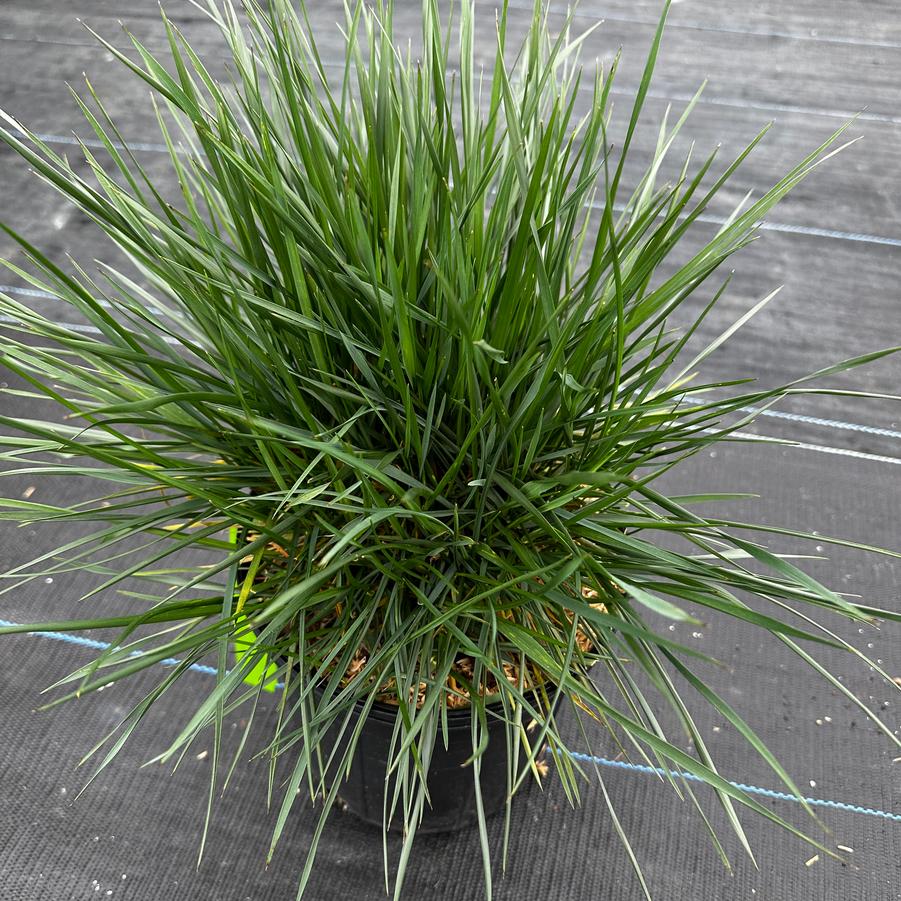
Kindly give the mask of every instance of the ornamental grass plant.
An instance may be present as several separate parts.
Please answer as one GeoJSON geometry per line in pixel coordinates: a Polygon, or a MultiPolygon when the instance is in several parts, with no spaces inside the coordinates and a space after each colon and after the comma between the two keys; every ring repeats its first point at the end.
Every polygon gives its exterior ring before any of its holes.
{"type": "Polygon", "coordinates": [[[396,711],[384,824],[403,826],[399,854],[386,859],[386,879],[399,897],[421,814],[429,803],[426,774],[452,709],[471,710],[472,773],[487,895],[493,886],[489,835],[478,784],[490,721],[503,720],[508,754],[506,830],[517,791],[549,767],[572,803],[595,781],[646,893],[647,887],[598,770],[569,753],[610,751],[666,771],[668,782],[709,820],[685,772],[709,785],[740,845],[751,851],[738,814],[744,807],[796,834],[803,833],[721,776],[690,711],[709,704],[799,799],[797,784],[736,710],[708,685],[712,658],[679,642],[667,624],[732,617],[780,642],[866,713],[894,744],[893,732],[817,659],[820,649],[841,648],[886,674],[830,628],[834,621],[899,620],[899,614],[851,601],[813,579],[777,547],[814,536],[711,514],[727,495],[669,496],[659,477],[720,441],[735,440],[758,413],[791,394],[831,391],[828,378],[890,352],[849,359],[777,388],[704,379],[704,363],[772,294],[711,341],[699,342],[699,328],[729,286],[723,267],[777,202],[841,146],[842,128],[758,198],[741,203],[715,234],[699,220],[764,134],[725,165],[712,155],[670,168],[667,156],[690,111],[660,125],[654,153],[638,178],[633,146],[664,28],[660,20],[639,85],[611,140],[611,95],[618,61],[583,72],[570,16],[553,28],[540,1],[516,42],[505,5],[497,11],[492,52],[480,63],[486,29],[468,0],[442,14],[436,0],[422,0],[422,46],[405,48],[393,39],[391,2],[349,5],[344,21],[345,61],[335,68],[322,59],[305,9],[285,0],[208,0],[199,4],[218,29],[231,76],[224,84],[167,18],[165,59],[132,37],[128,54],[98,35],[108,52],[151,89],[170,177],[155,181],[90,86],[74,96],[92,133],[81,170],[8,114],[0,138],[107,237],[125,262],[96,269],[53,259],[5,226],[27,264],[5,266],[26,284],[52,295],[95,331],[85,333],[0,294],[6,325],[0,363],[23,380],[34,418],[0,417],[6,472],[95,483],[95,499],[63,507],[10,497],[0,500],[0,517],[20,523],[66,522],[68,542],[5,573],[4,594],[44,576],[83,570],[96,578],[90,593],[71,600],[72,621],[9,626],[0,632],[104,629],[112,644],[59,683],[55,703],[143,672],[156,685],[94,750],[98,773],[193,663],[215,666],[216,679],[191,683],[197,707],[158,760],[175,763],[206,729],[213,733],[207,819],[238,761],[254,749],[268,758],[275,823],[270,858],[295,805],[313,802],[321,814],[299,882],[305,892],[324,822],[333,810],[365,716],[378,703],[396,711]],[[274,681],[279,714],[271,733],[256,735],[252,713],[274,681]],[[249,724],[234,758],[223,753],[224,724],[239,710],[249,724]],[[349,740],[336,759],[323,761],[323,736],[336,728],[349,740]],[[98,617],[93,600],[102,594],[120,609],[98,617]]]}

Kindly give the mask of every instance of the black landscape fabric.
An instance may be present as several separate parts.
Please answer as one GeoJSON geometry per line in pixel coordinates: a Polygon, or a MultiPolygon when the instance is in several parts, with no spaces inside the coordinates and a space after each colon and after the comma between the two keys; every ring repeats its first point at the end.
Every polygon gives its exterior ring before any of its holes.
{"type": "MultiPolygon", "coordinates": [[[[773,116],[778,127],[746,174],[758,190],[831,131],[842,114],[869,107],[859,124],[868,137],[780,207],[763,240],[740,257],[733,298],[706,327],[715,335],[742,309],[783,281],[784,295],[713,364],[715,377],[756,372],[772,382],[899,340],[898,270],[901,265],[901,210],[884,180],[898,165],[901,20],[892,4],[818,2],[741,4],[706,1],[675,6],[650,110],[657,115],[708,76],[712,82],[688,132],[705,148],[721,140],[730,153],[773,116]]],[[[496,899],[632,901],[643,897],[606,809],[598,779],[602,778],[656,898],[896,901],[901,895],[901,763],[892,761],[892,748],[858,710],[775,641],[735,623],[712,619],[702,626],[676,625],[674,636],[720,658],[726,666],[709,670],[710,684],[746,717],[809,797],[841,803],[815,807],[832,843],[846,847],[846,864],[835,863],[753,815],[742,816],[759,868],[730,839],[731,876],[723,867],[694,809],[652,774],[601,764],[596,772],[588,763],[581,808],[574,811],[551,779],[544,791],[534,786],[515,799],[507,874],[495,874],[496,899]]],[[[145,763],[174,736],[210,677],[192,672],[162,701],[112,766],[76,801],[90,770],[75,765],[153,684],[149,675],[78,702],[37,713],[42,689],[89,658],[90,649],[50,637],[14,636],[0,644],[0,901],[112,898],[134,901],[281,901],[292,898],[317,815],[301,803],[270,867],[263,866],[274,818],[265,808],[267,765],[257,761],[239,769],[224,799],[217,800],[204,861],[195,866],[208,786],[211,749],[198,742],[177,772],[145,763]]],[[[723,504],[723,514],[901,548],[901,407],[817,397],[786,408],[797,418],[762,418],[759,431],[803,440],[803,447],[729,445],[697,457],[666,485],[679,493],[753,492],[761,499],[723,504]],[[876,432],[824,425],[822,421],[866,423],[876,432]]],[[[156,5],[135,0],[5,0],[0,7],[0,105],[41,132],[64,139],[79,120],[63,86],[85,70],[119,113],[123,133],[146,142],[151,166],[155,136],[140,86],[125,79],[75,20],[79,16],[114,38],[121,18],[151,44],[161,44],[156,5]]],[[[0,216],[59,259],[67,251],[86,262],[107,252],[88,223],[76,219],[7,152],[0,151],[0,216]]],[[[384,899],[381,833],[336,810],[329,822],[307,898],[313,901],[384,899]]],[[[482,870],[476,834],[420,837],[403,896],[414,901],[474,901],[482,896],[482,870]]],[[[606,15],[588,57],[624,47],[623,92],[636,83],[659,4],[647,0],[592,1],[581,4],[583,25],[606,15]]],[[[815,577],[874,606],[898,609],[901,561],[825,547],[826,559],[804,562],[815,577]]],[[[80,577],[40,580],[0,597],[0,619],[20,622],[73,617],[73,602],[89,585],[80,577]]],[[[778,790],[778,780],[722,720],[704,711],[699,698],[698,723],[724,777],[753,786],[778,790]]],[[[854,657],[827,653],[821,658],[895,728],[898,703],[887,686],[854,657]]],[[[60,526],[17,529],[0,524],[0,572],[64,541],[60,526]]],[[[901,677],[897,637],[847,625],[843,634],[901,677]]],[[[897,392],[901,365],[897,358],[844,377],[843,387],[897,392]]],[[[52,505],[86,488],[18,475],[3,487],[52,505]]],[[[214,46],[210,28],[184,0],[170,0],[167,8],[201,49],[214,46]]],[[[797,803],[758,793],[757,800],[816,835],[817,827],[797,803]]],[[[311,2],[312,18],[337,37],[338,4],[311,2]]],[[[418,3],[399,3],[401,27],[415,33],[418,3]]],[[[27,416],[28,402],[4,395],[3,415],[27,416]]],[[[697,790],[715,826],[724,824],[710,792],[697,790]]],[[[616,753],[589,725],[598,757],[616,753]]],[[[492,844],[501,849],[502,819],[490,822],[492,844]]],[[[17,257],[8,242],[0,240],[0,256],[17,257]]],[[[644,135],[649,150],[655,135],[652,123],[644,135]]],[[[585,749],[572,724],[573,748],[585,749]]]]}
{"type": "MultiPolygon", "coordinates": [[[[302,804],[268,871],[262,863],[274,818],[265,811],[266,766],[261,761],[242,768],[216,810],[204,862],[195,868],[210,762],[208,748],[198,743],[174,775],[160,766],[140,767],[172,738],[209,676],[192,672],[157,710],[116,761],[77,801],[73,798],[89,773],[73,768],[95,740],[112,728],[151,682],[119,687],[48,712],[35,712],[39,690],[86,659],[89,650],[44,637],[20,636],[4,639],[0,708],[3,712],[0,836],[1,901],[109,897],[151,901],[188,898],[235,901],[291,898],[316,816],[302,804]]],[[[736,868],[731,877],[723,868],[693,808],[652,775],[601,766],[600,773],[658,898],[893,900],[898,897],[901,821],[822,806],[816,810],[836,842],[852,849],[846,867],[823,857],[807,867],[814,851],[752,815],[742,817],[761,867],[757,871],[733,841],[726,844],[736,868]]],[[[711,620],[694,639],[691,626],[677,626],[678,637],[738,664],[710,674],[713,686],[740,710],[810,796],[885,812],[899,809],[897,764],[893,768],[889,744],[855,709],[779,646],[735,624],[711,620]]],[[[870,542],[894,529],[901,496],[897,480],[888,491],[883,464],[773,447],[741,446],[698,460],[677,487],[687,492],[710,488],[710,482],[760,490],[766,498],[755,502],[767,522],[796,525],[814,515],[821,528],[870,542]]],[[[515,801],[508,873],[496,885],[496,898],[639,900],[641,896],[593,775],[580,810],[572,810],[559,790],[531,788],[515,801]]],[[[336,810],[327,828],[309,897],[317,901],[382,898],[381,833],[336,810]]],[[[482,876],[475,834],[420,838],[405,897],[467,900],[480,898],[482,876]]],[[[828,583],[865,594],[875,604],[894,603],[899,566],[844,552],[813,567],[828,583]]],[[[753,786],[779,788],[775,779],[721,720],[699,713],[700,727],[724,775],[753,786]]],[[[77,587],[60,577],[50,585],[40,581],[4,601],[4,617],[15,620],[59,616],[77,587]]],[[[880,709],[891,692],[852,659],[837,655],[829,661],[847,684],[880,709]]],[[[4,530],[3,566],[34,549],[35,536],[4,530]]],[[[760,800],[797,825],[816,829],[799,805],[762,796],[760,800]]],[[[888,637],[866,635],[876,658],[898,659],[888,637]]],[[[493,841],[501,846],[502,820],[491,822],[493,841]]],[[[716,824],[719,820],[710,794],[699,790],[716,824]]],[[[611,752],[601,740],[595,754],[611,752]]]]}

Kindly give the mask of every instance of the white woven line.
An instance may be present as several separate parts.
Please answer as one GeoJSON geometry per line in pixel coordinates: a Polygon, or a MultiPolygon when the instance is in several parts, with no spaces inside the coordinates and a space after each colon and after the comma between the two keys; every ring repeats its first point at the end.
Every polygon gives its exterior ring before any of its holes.
{"type": "MultiPolygon", "coordinates": [[[[890,49],[901,49],[901,42],[887,41],[871,41],[837,35],[821,35],[747,27],[706,25],[695,22],[680,22],[668,18],[666,28],[671,29],[691,30],[714,33],[723,33],[766,38],[780,38],[805,42],[835,44],[890,49]]],[[[582,7],[574,11],[574,17],[656,27],[659,23],[659,19],[650,17],[633,17],[589,11],[582,7]]],[[[532,11],[532,4],[509,0],[509,8],[532,11]]],[[[556,14],[565,15],[568,10],[566,6],[550,5],[545,9],[556,14]]]]}
{"type": "MultiPolygon", "coordinates": [[[[697,102],[701,105],[721,106],[766,111],[784,112],[846,120],[856,117],[859,121],[867,121],[901,126],[901,117],[859,110],[855,112],[838,109],[785,104],[774,102],[756,102],[745,99],[702,95],[697,102]]],[[[655,100],[675,102],[687,102],[693,99],[693,95],[680,93],[668,94],[657,91],[649,90],[647,96],[655,100]]],[[[611,94],[634,97],[638,87],[618,87],[614,85],[611,89],[611,94]]],[[[345,62],[322,60],[323,68],[344,71],[345,62]]],[[[166,153],[167,149],[163,144],[152,144],[142,147],[135,143],[134,148],[166,153]]],[[[77,144],[71,136],[49,136],[61,143],[77,144]]],[[[580,93],[593,90],[592,85],[583,83],[579,88],[580,93]]],[[[102,142],[84,141],[89,146],[102,146],[102,142]]],[[[453,68],[448,69],[449,74],[459,74],[458,70],[453,68]]],[[[82,46],[94,46],[86,42],[82,46]]]]}
{"type": "MultiPolygon", "coordinates": [[[[837,119],[843,121],[855,120],[896,126],[901,125],[901,117],[862,110],[857,111],[769,102],[755,101],[736,98],[702,94],[696,102],[701,105],[786,113],[837,119]]],[[[646,96],[650,99],[662,102],[687,103],[694,99],[694,95],[686,93],[666,93],[649,89],[646,96]]],[[[129,148],[140,151],[166,153],[168,149],[165,144],[154,142],[129,142],[129,148]]],[[[52,134],[38,134],[37,137],[47,143],[57,143],[76,146],[80,141],[72,136],[52,134]]],[[[634,97],[636,88],[618,87],[614,85],[610,93],[617,96],[634,97]]],[[[81,139],[87,147],[101,148],[105,145],[99,139],[81,139]]],[[[323,63],[326,68],[343,68],[343,64],[323,63]]],[[[594,89],[589,85],[582,84],[578,90],[585,92],[594,89]]],[[[117,149],[124,149],[117,141],[111,141],[117,149]]]]}
{"type": "Polygon", "coordinates": [[[78,47],[90,47],[97,48],[103,46],[94,41],[82,41],[71,39],[62,39],[44,38],[37,36],[24,37],[20,35],[5,33],[0,36],[0,42],[9,42],[23,44],[27,43],[34,44],[55,46],[78,47]]]}
{"type": "MultiPolygon", "coordinates": [[[[791,234],[797,234],[814,237],[897,247],[901,247],[901,238],[867,234],[846,232],[810,226],[761,220],[754,227],[763,231],[773,231],[791,234]]],[[[729,222],[726,218],[709,214],[701,213],[694,216],[695,221],[707,224],[723,226],[729,222]]],[[[592,209],[602,211],[605,205],[600,201],[592,201],[588,206],[592,209]]],[[[615,204],[614,209],[618,212],[624,212],[626,207],[615,204]]],[[[689,214],[681,214],[678,218],[683,219],[687,218],[689,214]]]]}
{"type": "MultiPolygon", "coordinates": [[[[769,221],[763,220],[757,226],[760,230],[802,235],[821,238],[896,247],[901,247],[901,238],[863,233],[849,232],[804,225],[769,221]]],[[[725,218],[702,213],[696,216],[696,221],[722,226],[727,222],[725,218]]],[[[70,144],[78,144],[75,140],[65,139],[64,136],[35,134],[38,139],[47,143],[63,139],[70,144]]],[[[603,205],[598,200],[589,205],[594,209],[603,209],[603,205]]],[[[155,150],[156,145],[144,144],[144,149],[155,150]]],[[[90,144],[103,146],[100,141],[90,144]]],[[[142,149],[136,144],[134,144],[134,149],[142,149]]]]}
{"type": "Polygon", "coordinates": [[[23,296],[47,299],[57,300],[56,295],[37,289],[13,286],[5,285],[0,285],[0,293],[17,294],[23,296]]]}
{"type": "MultiPolygon", "coordinates": [[[[71,331],[90,334],[103,334],[99,328],[90,325],[77,323],[57,323],[58,327],[63,327],[71,331]]],[[[168,335],[160,335],[163,341],[173,346],[182,347],[182,343],[168,335]]],[[[20,322],[14,317],[0,314],[0,323],[18,324],[20,322]]]]}
{"type": "MultiPolygon", "coordinates": [[[[882,40],[869,40],[846,36],[829,34],[825,35],[753,27],[711,25],[689,21],[681,22],[670,18],[667,23],[668,29],[699,31],[709,33],[734,34],[751,37],[778,38],[808,43],[818,43],[888,49],[901,49],[901,42],[882,40]]],[[[576,18],[605,21],[656,27],[660,20],[655,17],[625,16],[614,13],[593,12],[582,7],[572,12],[576,18]]],[[[70,46],[97,46],[92,42],[61,38],[50,38],[35,36],[25,38],[7,33],[0,36],[0,41],[21,42],[70,46]]],[[[508,4],[511,9],[533,11],[532,3],[510,0],[508,4]]],[[[566,6],[552,4],[547,7],[548,11],[558,15],[565,15],[569,10],[566,6]]]]}
{"type": "MultiPolygon", "coordinates": [[[[806,414],[800,414],[774,410],[745,407],[741,411],[812,425],[842,430],[852,431],[895,439],[901,439],[901,431],[838,420],[827,419],[806,414]]],[[[58,300],[57,296],[49,292],[36,289],[5,285],[0,285],[0,293],[6,293],[52,300],[58,300]]],[[[162,311],[149,307],[149,312],[164,316],[162,311]]],[[[111,304],[101,301],[102,306],[112,308],[111,304]]]]}
{"type": "MultiPolygon", "coordinates": [[[[762,230],[818,237],[896,247],[901,247],[901,238],[888,237],[863,233],[852,233],[815,227],[767,221],[761,221],[757,227],[762,230]]],[[[725,220],[703,214],[697,217],[700,221],[704,221],[716,224],[725,224],[725,220]]]]}
{"type": "MultiPolygon", "coordinates": [[[[901,458],[874,454],[843,448],[815,444],[771,436],[761,435],[739,431],[734,431],[728,437],[734,437],[761,443],[770,443],[791,449],[795,448],[810,451],[854,458],[889,464],[901,465],[901,458]]],[[[705,429],[705,433],[715,433],[719,430],[711,429],[705,429]]]]}
{"type": "MultiPolygon", "coordinates": [[[[852,111],[818,107],[809,107],[771,102],[756,102],[742,99],[702,94],[697,102],[699,104],[791,113],[840,119],[846,121],[856,117],[857,121],[868,121],[901,126],[901,117],[863,111],[852,112],[852,111]]],[[[657,91],[649,90],[646,96],[653,100],[689,103],[695,95],[683,93],[668,94],[657,91]]],[[[613,86],[610,94],[634,97],[635,89],[619,88],[613,86]]]]}
{"type": "MultiPolygon", "coordinates": [[[[823,35],[749,27],[706,25],[697,22],[668,20],[667,29],[686,30],[714,33],[735,34],[744,36],[766,38],[777,38],[802,42],[889,49],[901,49],[901,42],[872,40],[866,40],[838,35],[823,35]]],[[[632,17],[607,13],[599,13],[577,8],[573,14],[579,18],[656,27],[660,20],[650,17],[632,17]]],[[[10,34],[2,34],[0,41],[70,46],[91,47],[95,46],[93,42],[61,38],[57,39],[35,36],[25,38],[10,34]]],[[[532,11],[533,5],[511,0],[508,5],[512,9],[532,11]]],[[[558,5],[550,5],[547,9],[556,15],[565,15],[568,8],[558,5]]]]}
{"type": "MultiPolygon", "coordinates": [[[[741,432],[732,432],[732,436],[764,443],[769,442],[816,452],[825,453],[890,464],[901,464],[901,458],[878,455],[847,449],[813,444],[786,439],[741,432]]],[[[100,330],[93,326],[77,324],[66,324],[66,327],[74,331],[101,334],[100,330]]],[[[16,323],[16,320],[12,317],[0,315],[0,322],[16,323]]],[[[177,341],[169,336],[162,336],[165,342],[175,345],[179,345],[177,341]]],[[[706,428],[705,432],[712,433],[716,430],[706,428]]]]}
{"type": "MultiPolygon", "coordinates": [[[[61,299],[56,295],[42,290],[6,285],[0,285],[0,293],[15,294],[23,296],[59,301],[61,299]]],[[[155,307],[147,307],[146,312],[157,316],[164,317],[170,315],[165,311],[155,307]]],[[[99,305],[106,309],[115,310],[119,308],[107,301],[102,300],[98,300],[99,305]]]]}
{"type": "Polygon", "coordinates": [[[775,410],[765,410],[746,406],[742,411],[755,413],[759,415],[784,419],[790,421],[843,430],[853,431],[895,439],[901,439],[901,431],[837,420],[826,419],[805,414],[799,414],[775,410]]]}
{"type": "MultiPolygon", "coordinates": [[[[75,146],[84,145],[93,148],[105,149],[106,145],[98,139],[84,138],[77,138],[73,136],[50,134],[36,134],[37,139],[45,143],[54,143],[75,146]]],[[[129,141],[128,146],[130,150],[149,152],[168,153],[168,149],[165,144],[149,142],[129,141]]],[[[117,141],[109,142],[118,150],[126,149],[124,145],[117,141]]],[[[28,138],[26,134],[19,130],[15,130],[19,136],[28,138]]]]}
{"type": "MultiPolygon", "coordinates": [[[[864,111],[855,111],[784,104],[772,102],[757,102],[735,98],[706,95],[702,94],[696,102],[701,105],[758,110],[764,112],[779,112],[838,119],[845,121],[853,119],[883,124],[901,125],[901,117],[864,111]]],[[[683,93],[670,94],[649,90],[646,95],[649,99],[665,102],[687,103],[694,99],[694,95],[683,93]]],[[[152,152],[169,152],[165,144],[149,142],[130,142],[129,147],[136,150],[152,152]]],[[[76,145],[80,142],[71,136],[50,134],[46,135],[38,134],[39,138],[47,143],[58,143],[72,145],[76,145]]],[[[636,89],[612,87],[611,94],[621,96],[634,97],[636,89]]],[[[96,139],[83,139],[79,141],[90,147],[103,148],[104,143],[96,139]]],[[[591,86],[583,85],[579,90],[587,92],[591,86]]],[[[113,145],[119,149],[123,149],[119,142],[113,141],[113,145]]],[[[323,64],[332,69],[335,64],[323,64]]]]}

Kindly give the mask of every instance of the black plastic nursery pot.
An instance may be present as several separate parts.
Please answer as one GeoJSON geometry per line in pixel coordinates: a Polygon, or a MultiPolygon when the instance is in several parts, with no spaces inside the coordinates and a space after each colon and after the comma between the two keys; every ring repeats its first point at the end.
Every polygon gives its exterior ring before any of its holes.
{"type": "MultiPolygon", "coordinates": [[[[446,746],[441,728],[435,743],[427,777],[428,795],[418,831],[424,833],[450,832],[471,826],[478,819],[473,766],[466,763],[472,755],[471,707],[447,710],[446,746]]],[[[363,821],[382,828],[384,820],[387,773],[398,707],[376,701],[368,712],[354,751],[349,772],[339,790],[339,797],[346,809],[363,821]]],[[[504,808],[508,787],[507,779],[509,755],[503,703],[487,704],[488,743],[480,758],[479,783],[484,816],[494,815],[504,808]]],[[[354,732],[364,707],[363,702],[357,702],[342,735],[344,716],[339,716],[320,742],[321,760],[328,761],[339,742],[344,746],[354,732]]],[[[389,827],[394,830],[402,830],[402,816],[396,814],[389,827]]],[[[342,760],[344,748],[339,746],[333,759],[342,760]]],[[[239,568],[239,578],[243,578],[247,570],[243,566],[239,568]]],[[[393,778],[388,784],[393,797],[393,778]]]]}
{"type": "MultiPolygon", "coordinates": [[[[472,755],[471,709],[467,707],[447,711],[447,748],[439,728],[427,776],[428,797],[419,828],[420,832],[435,833],[459,830],[471,825],[478,818],[473,767],[465,764],[472,755]]],[[[349,773],[339,790],[339,797],[349,811],[365,822],[382,827],[385,807],[386,776],[398,708],[376,702],[367,715],[354,752],[349,773]]],[[[481,757],[479,782],[485,816],[497,813],[504,807],[507,793],[508,751],[502,705],[498,703],[488,707],[488,744],[481,757]]],[[[324,760],[335,749],[343,720],[342,716],[324,738],[321,749],[324,760]]],[[[340,741],[344,745],[358,723],[363,706],[359,701],[340,741]]],[[[395,816],[391,828],[401,829],[402,816],[395,816]]],[[[394,791],[393,776],[389,786],[389,803],[394,791]]],[[[343,756],[342,747],[337,756],[343,756]]]]}

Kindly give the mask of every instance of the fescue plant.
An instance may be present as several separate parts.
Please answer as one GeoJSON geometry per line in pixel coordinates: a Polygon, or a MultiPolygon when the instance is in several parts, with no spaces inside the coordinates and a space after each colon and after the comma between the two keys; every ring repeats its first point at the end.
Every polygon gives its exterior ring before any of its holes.
{"type": "MultiPolygon", "coordinates": [[[[697,807],[724,862],[729,860],[685,772],[710,786],[740,846],[752,853],[738,815],[744,807],[796,834],[803,833],[721,776],[690,710],[700,700],[737,731],[795,797],[800,789],[750,726],[708,684],[711,658],[679,642],[667,624],[726,615],[772,635],[860,708],[897,745],[891,730],[816,658],[818,648],[842,648],[886,675],[827,625],[830,617],[864,623],[900,615],[846,600],[769,546],[811,535],[701,513],[725,495],[669,497],[657,480],[675,466],[741,431],[761,411],[791,394],[830,391],[826,379],[891,351],[850,359],[777,388],[703,379],[703,364],[769,297],[697,352],[698,330],[728,286],[720,272],[775,204],[840,146],[841,128],[754,202],[746,200],[713,236],[701,218],[764,133],[727,164],[687,159],[664,184],[665,159],[689,112],[660,126],[653,157],[638,180],[625,174],[661,40],[663,18],[614,147],[610,97],[618,62],[584,73],[569,16],[552,29],[539,1],[515,47],[506,5],[497,11],[495,41],[482,67],[471,0],[442,17],[436,0],[422,2],[422,43],[416,50],[394,42],[390,1],[345,9],[343,65],[322,58],[305,9],[285,0],[207,0],[199,4],[219,30],[231,73],[224,84],[165,16],[166,60],[132,37],[128,54],[98,36],[104,47],[152,92],[171,177],[156,182],[89,84],[75,99],[93,133],[80,169],[8,114],[0,138],[105,235],[127,263],[90,272],[76,262],[55,261],[5,225],[28,264],[5,266],[28,285],[51,294],[89,327],[78,331],[3,294],[2,365],[23,380],[10,393],[33,400],[34,418],[0,417],[5,473],[96,482],[98,497],[63,507],[10,497],[0,501],[0,517],[20,523],[64,522],[72,528],[66,544],[6,572],[4,593],[47,575],[86,571],[97,584],[72,604],[72,622],[26,623],[0,632],[105,629],[112,644],[61,682],[60,701],[143,672],[157,683],[94,752],[99,773],[193,663],[212,663],[216,678],[191,682],[197,707],[159,761],[177,761],[205,729],[214,735],[207,819],[240,757],[253,746],[253,714],[269,681],[279,681],[277,723],[259,746],[271,767],[269,801],[278,807],[270,856],[301,793],[322,811],[298,887],[304,894],[320,837],[359,734],[352,712],[391,700],[397,713],[385,820],[404,827],[398,858],[386,861],[386,887],[399,896],[426,796],[425,772],[445,733],[448,709],[470,705],[473,777],[478,788],[489,718],[506,722],[509,798],[548,762],[573,804],[586,783],[596,780],[645,893],[648,889],[598,769],[569,755],[606,748],[663,770],[673,789],[697,807]],[[240,709],[248,724],[233,760],[222,752],[224,723],[240,709]],[[350,744],[340,760],[321,760],[323,735],[343,728],[350,744]],[[119,613],[97,617],[91,599],[119,591],[119,613]],[[692,309],[691,326],[676,331],[671,316],[692,309]],[[674,737],[661,724],[669,715],[682,727],[674,737]]],[[[487,896],[492,890],[489,829],[475,791],[487,896]]]]}

